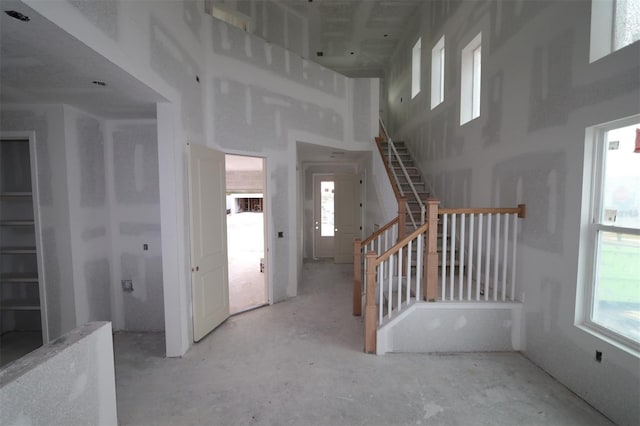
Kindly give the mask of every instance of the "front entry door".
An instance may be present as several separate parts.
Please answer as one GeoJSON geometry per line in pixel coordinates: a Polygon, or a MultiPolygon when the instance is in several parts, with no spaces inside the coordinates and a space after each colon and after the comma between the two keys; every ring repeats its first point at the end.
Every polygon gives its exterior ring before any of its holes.
{"type": "Polygon", "coordinates": [[[314,181],[314,257],[319,258],[330,258],[334,256],[334,180],[333,175],[314,175],[313,179],[314,181]]]}
{"type": "Polygon", "coordinates": [[[191,144],[188,151],[189,163],[189,190],[192,290],[194,341],[200,340],[229,317],[228,272],[226,230],[225,169],[225,154],[197,144],[191,144]]]}
{"type": "Polygon", "coordinates": [[[355,175],[335,175],[334,179],[335,185],[335,191],[334,198],[335,202],[334,215],[334,263],[353,263],[353,245],[354,239],[360,236],[360,191],[359,178],[355,175]]]}

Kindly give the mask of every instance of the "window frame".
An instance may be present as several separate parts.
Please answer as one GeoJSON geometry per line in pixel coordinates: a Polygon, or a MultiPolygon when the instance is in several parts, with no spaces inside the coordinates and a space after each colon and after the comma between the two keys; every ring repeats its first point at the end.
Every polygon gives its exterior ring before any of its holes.
{"type": "Polygon", "coordinates": [[[640,121],[640,115],[633,116],[588,128],[586,134],[585,158],[583,178],[585,181],[583,185],[583,204],[586,199],[587,214],[582,216],[583,230],[581,241],[580,267],[583,275],[577,274],[582,285],[577,291],[578,299],[576,309],[576,325],[586,329],[609,342],[635,354],[640,354],[640,342],[623,335],[593,320],[596,309],[596,296],[599,272],[600,234],[604,232],[620,233],[640,236],[640,229],[603,224],[602,218],[606,152],[606,132],[636,124],[640,121]]]}
{"type": "Polygon", "coordinates": [[[460,125],[463,125],[481,116],[482,82],[482,32],[480,32],[462,49],[461,54],[460,104],[460,125]],[[479,55],[479,61],[476,60],[479,55]]]}
{"type": "Polygon", "coordinates": [[[636,40],[628,44],[616,46],[617,6],[618,0],[591,0],[591,7],[590,37],[589,58],[589,63],[592,63],[638,41],[636,40]]]}
{"type": "Polygon", "coordinates": [[[446,61],[445,36],[443,35],[434,46],[432,49],[431,76],[431,109],[433,109],[444,102],[445,94],[445,71],[446,61]]]}
{"type": "Polygon", "coordinates": [[[412,46],[411,69],[411,99],[413,99],[420,93],[421,89],[421,59],[422,55],[421,52],[421,37],[418,37],[417,42],[412,46]]]}

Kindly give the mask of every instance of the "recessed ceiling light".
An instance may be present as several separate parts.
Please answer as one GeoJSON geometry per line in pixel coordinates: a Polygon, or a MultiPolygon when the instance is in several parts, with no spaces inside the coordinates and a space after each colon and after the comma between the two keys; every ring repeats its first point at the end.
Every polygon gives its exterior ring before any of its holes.
{"type": "Polygon", "coordinates": [[[354,55],[356,53],[352,51],[351,53],[350,51],[350,55],[354,55]]]}
{"type": "Polygon", "coordinates": [[[95,80],[91,82],[93,83],[92,84],[99,86],[103,86],[102,87],[106,86],[106,83],[102,81],[95,80]]]}
{"type": "Polygon", "coordinates": [[[30,21],[30,17],[21,13],[17,11],[11,10],[5,11],[5,13],[9,16],[13,18],[21,21],[26,22],[30,21]]]}
{"type": "Polygon", "coordinates": [[[384,34],[383,37],[388,37],[388,34],[384,34]]]}

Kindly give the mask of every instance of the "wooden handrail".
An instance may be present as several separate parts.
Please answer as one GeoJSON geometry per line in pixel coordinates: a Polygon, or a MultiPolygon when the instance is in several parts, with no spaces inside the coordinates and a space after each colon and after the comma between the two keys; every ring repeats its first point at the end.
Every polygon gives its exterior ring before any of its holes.
{"type": "Polygon", "coordinates": [[[409,242],[418,237],[418,235],[427,231],[429,225],[428,221],[424,224],[415,230],[410,234],[397,243],[395,245],[375,259],[375,266],[376,266],[383,262],[396,253],[403,247],[409,243],[409,242]]]}
{"type": "Polygon", "coordinates": [[[393,173],[386,157],[383,149],[381,144],[382,138],[377,137],[375,140],[377,146],[387,173],[390,182],[396,198],[399,204],[403,196],[395,180],[393,173]]]}
{"type": "Polygon", "coordinates": [[[525,218],[526,214],[526,204],[519,204],[518,207],[512,208],[443,208],[438,210],[438,214],[518,214],[518,218],[525,218]]]}
{"type": "Polygon", "coordinates": [[[386,224],[377,230],[373,232],[370,236],[361,242],[361,247],[368,245],[368,244],[387,230],[397,223],[399,219],[400,218],[396,217],[386,224]]]}

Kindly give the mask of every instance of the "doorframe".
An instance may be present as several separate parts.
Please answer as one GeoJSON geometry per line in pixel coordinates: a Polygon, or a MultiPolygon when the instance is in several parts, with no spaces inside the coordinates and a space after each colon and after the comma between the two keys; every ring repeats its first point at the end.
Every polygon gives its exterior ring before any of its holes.
{"type": "MultiPolygon", "coordinates": [[[[311,222],[312,228],[312,258],[317,260],[316,251],[316,233],[314,228],[316,219],[316,200],[322,195],[318,193],[316,186],[316,178],[329,177],[334,178],[337,173],[326,173],[320,172],[318,173],[312,173],[311,177],[312,183],[312,201],[313,205],[312,212],[312,218],[311,222]]],[[[321,216],[320,218],[320,227],[321,225],[321,216]]]]}
{"type": "Polygon", "coordinates": [[[49,342],[47,302],[46,281],[44,265],[42,231],[41,230],[41,218],[39,206],[38,164],[37,159],[36,131],[0,131],[0,139],[17,139],[22,140],[27,139],[29,144],[32,202],[33,210],[37,265],[38,273],[39,296],[42,337],[43,346],[49,342]]]}
{"type": "Polygon", "coordinates": [[[273,305],[273,289],[271,285],[272,279],[272,265],[270,251],[270,247],[272,247],[272,242],[269,224],[271,221],[271,204],[268,200],[268,195],[270,191],[270,186],[267,178],[270,174],[269,163],[267,156],[244,152],[245,151],[229,150],[226,149],[222,151],[226,155],[231,155],[258,158],[262,159],[263,165],[263,223],[264,259],[266,272],[264,275],[266,301],[266,305],[273,305]]]}

